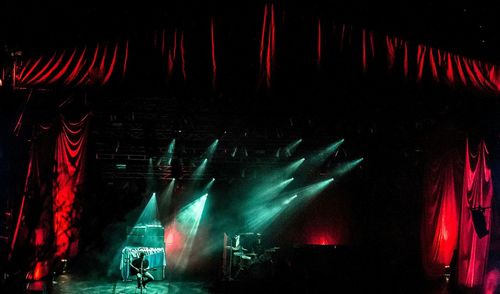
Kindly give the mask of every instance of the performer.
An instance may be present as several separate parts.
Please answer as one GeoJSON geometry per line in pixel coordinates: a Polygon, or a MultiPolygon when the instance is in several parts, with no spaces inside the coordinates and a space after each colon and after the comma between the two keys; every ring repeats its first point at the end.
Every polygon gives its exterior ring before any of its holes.
{"type": "Polygon", "coordinates": [[[137,277],[137,287],[141,289],[141,286],[146,289],[146,284],[153,280],[154,280],[154,278],[149,271],[154,269],[149,269],[149,262],[148,260],[143,257],[145,257],[145,253],[144,252],[140,252],[138,258],[134,259],[130,265],[131,267],[131,274],[136,275],[137,277]]]}

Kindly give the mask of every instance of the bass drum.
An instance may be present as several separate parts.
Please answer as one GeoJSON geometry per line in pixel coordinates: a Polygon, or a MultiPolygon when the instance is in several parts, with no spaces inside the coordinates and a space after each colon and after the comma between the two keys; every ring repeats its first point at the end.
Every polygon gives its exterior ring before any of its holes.
{"type": "Polygon", "coordinates": [[[273,263],[269,260],[261,261],[257,260],[257,261],[251,264],[249,268],[249,278],[253,280],[264,280],[273,278],[274,274],[274,272],[273,263]]]}

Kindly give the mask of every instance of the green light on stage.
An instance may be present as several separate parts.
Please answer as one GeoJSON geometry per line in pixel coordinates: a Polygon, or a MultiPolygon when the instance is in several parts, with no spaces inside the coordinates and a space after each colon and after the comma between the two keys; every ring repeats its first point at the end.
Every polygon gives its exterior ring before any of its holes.
{"type": "Polygon", "coordinates": [[[170,182],[167,187],[161,195],[160,199],[161,203],[162,210],[167,209],[169,208],[171,201],[175,184],[175,178],[173,178],[170,182]]]}
{"type": "Polygon", "coordinates": [[[217,138],[207,149],[205,153],[205,155],[207,159],[211,159],[213,156],[216,150],[219,141],[217,138]]]}
{"type": "Polygon", "coordinates": [[[364,160],[364,158],[361,158],[347,162],[339,164],[337,168],[332,172],[332,175],[338,177],[343,175],[354,169],[357,166],[364,160]]]}
{"type": "Polygon", "coordinates": [[[148,224],[155,224],[159,222],[159,215],[158,210],[156,193],[152,193],[152,195],[149,200],[147,204],[143,210],[137,222],[136,221],[136,225],[141,224],[145,225],[148,224]]]}
{"type": "Polygon", "coordinates": [[[294,200],[296,198],[297,198],[298,195],[296,194],[292,196],[284,201],[283,204],[286,205],[290,204],[290,202],[294,200]]]}
{"type": "Polygon", "coordinates": [[[177,266],[178,270],[185,270],[189,262],[189,257],[191,254],[192,249],[194,240],[198,230],[199,226],[206,202],[208,194],[204,194],[204,195],[182,208],[178,215],[176,219],[178,229],[182,232],[185,237],[184,245],[181,253],[178,259],[177,266]]]}
{"type": "Polygon", "coordinates": [[[203,191],[202,189],[203,193],[209,191],[210,187],[211,188],[215,181],[215,178],[212,178],[210,182],[208,183],[207,184],[203,189],[203,191]]]}
{"type": "Polygon", "coordinates": [[[300,190],[300,194],[306,196],[311,196],[319,194],[321,191],[325,189],[328,185],[334,181],[334,178],[331,178],[326,180],[310,185],[305,187],[301,189],[300,190]]]}
{"type": "Polygon", "coordinates": [[[299,139],[294,142],[293,142],[287,146],[285,148],[287,156],[291,156],[294,152],[298,146],[302,141],[302,139],[299,139]]]}
{"type": "Polygon", "coordinates": [[[206,167],[208,160],[206,157],[202,162],[196,169],[193,173],[193,178],[200,178],[203,174],[206,168],[206,167]]]}
{"type": "Polygon", "coordinates": [[[305,158],[302,158],[292,163],[288,166],[285,169],[285,176],[288,176],[292,174],[302,165],[305,160],[305,158]]]}
{"type": "Polygon", "coordinates": [[[315,155],[311,157],[311,162],[314,164],[319,164],[325,160],[332,154],[337,150],[344,141],[344,139],[342,139],[325,148],[315,155]]]}
{"type": "Polygon", "coordinates": [[[261,196],[267,196],[274,195],[278,194],[286,188],[286,186],[290,184],[294,179],[293,177],[291,178],[290,178],[281,182],[274,186],[269,188],[266,190],[262,192],[261,196]]]}
{"type": "Polygon", "coordinates": [[[176,139],[172,139],[171,143],[170,143],[168,148],[166,157],[166,161],[168,165],[171,165],[171,162],[173,157],[175,146],[176,139]]]}

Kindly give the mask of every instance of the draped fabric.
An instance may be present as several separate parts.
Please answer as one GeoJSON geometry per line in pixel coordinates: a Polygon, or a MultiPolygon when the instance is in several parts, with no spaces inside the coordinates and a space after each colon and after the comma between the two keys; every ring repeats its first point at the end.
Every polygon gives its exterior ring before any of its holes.
{"type": "Polygon", "coordinates": [[[61,119],[61,128],[57,137],[54,157],[55,159],[53,186],[53,226],[54,231],[55,253],[56,257],[68,258],[73,257],[77,254],[79,237],[78,223],[80,216],[80,208],[76,197],[79,187],[83,182],[84,178],[89,116],[88,114],[77,122],[71,122],[61,119]]]}
{"type": "MultiPolygon", "coordinates": [[[[217,74],[216,49],[220,47],[217,41],[223,40],[224,28],[218,27],[216,36],[214,17],[204,24],[207,37],[211,45],[185,48],[185,29],[175,26],[169,30],[163,29],[155,32],[153,46],[160,53],[149,61],[151,45],[143,44],[143,39],[121,42],[105,42],[77,49],[68,49],[42,56],[28,57],[20,57],[14,66],[7,64],[0,65],[3,83],[9,72],[15,77],[12,83],[19,88],[100,86],[108,84],[112,79],[123,80],[128,67],[129,55],[133,64],[145,63],[150,65],[161,64],[170,81],[177,70],[183,81],[187,80],[186,62],[188,56],[206,56],[206,62],[201,61],[199,65],[210,65],[212,73],[211,81],[214,88],[217,74]],[[129,54],[129,43],[137,50],[129,54]]],[[[438,83],[443,83],[453,87],[458,86],[467,87],[491,93],[500,93],[500,65],[494,64],[464,56],[425,44],[410,41],[384,33],[380,33],[346,24],[336,24],[332,27],[325,25],[330,20],[317,17],[317,23],[310,33],[316,37],[312,39],[317,52],[310,56],[305,52],[296,59],[301,60],[313,59],[317,66],[323,67],[322,63],[337,52],[341,52],[345,56],[335,56],[330,60],[340,60],[353,64],[352,68],[359,64],[363,73],[368,73],[372,69],[381,69],[370,65],[375,62],[386,65],[386,69],[394,73],[399,73],[408,79],[413,79],[417,82],[428,80],[438,83]],[[345,57],[348,52],[352,61],[345,57]]],[[[248,39],[248,46],[258,48],[259,59],[258,74],[258,84],[270,87],[273,74],[280,65],[276,59],[276,48],[280,39],[276,39],[276,23],[285,24],[274,3],[265,3],[263,12],[261,28],[254,28],[259,35],[258,39],[248,39]]],[[[189,68],[194,68],[198,65],[189,63],[189,68]]],[[[282,27],[280,31],[286,31],[287,27],[282,27]]],[[[252,64],[251,60],[245,60],[248,64],[252,64]]],[[[137,71],[143,71],[148,69],[141,68],[137,71]]],[[[217,62],[224,56],[218,56],[217,62]]],[[[196,68],[200,72],[204,68],[196,68]]],[[[279,44],[284,47],[288,44],[279,44]]]]}
{"type": "Polygon", "coordinates": [[[261,81],[264,80],[267,87],[271,87],[271,80],[273,69],[275,66],[275,52],[276,42],[275,33],[276,35],[275,26],[275,13],[274,4],[266,4],[264,8],[263,20],[261,32],[261,36],[259,52],[260,76],[261,81]]]}
{"type": "MultiPolygon", "coordinates": [[[[170,34],[164,29],[160,32],[155,32],[154,37],[154,42],[153,47],[161,53],[161,58],[164,64],[166,63],[165,69],[166,69],[168,80],[171,80],[174,75],[174,71],[179,60],[180,72],[182,73],[182,77],[185,82],[187,78],[185,54],[184,39],[184,31],[176,28],[170,34]]],[[[211,24],[211,35],[213,38],[213,24],[211,24]]],[[[212,54],[213,60],[215,66],[215,58],[212,54]]],[[[216,46],[215,45],[212,38],[212,46],[216,46]]],[[[214,54],[214,51],[211,52],[214,54]]]]}
{"type": "Polygon", "coordinates": [[[104,85],[108,83],[113,75],[117,75],[120,70],[124,74],[127,66],[128,50],[128,40],[125,44],[115,43],[114,45],[102,44],[98,44],[92,49],[85,47],[81,49],[66,50],[46,56],[28,58],[16,64],[15,71],[15,87],[26,88],[48,87],[55,86],[73,87],[75,86],[104,85]]]}
{"type": "Polygon", "coordinates": [[[490,231],[491,217],[491,208],[493,192],[493,187],[490,168],[486,165],[486,159],[488,151],[484,142],[479,144],[476,154],[470,153],[468,141],[466,147],[463,189],[463,194],[461,204],[461,212],[460,233],[458,247],[458,283],[463,286],[470,287],[482,286],[485,275],[490,239],[490,234],[479,234],[484,229],[490,231]]]}
{"type": "Polygon", "coordinates": [[[459,157],[456,153],[450,153],[448,156],[442,157],[432,163],[427,173],[424,185],[423,214],[421,225],[421,235],[422,257],[423,267],[427,276],[432,279],[441,277],[444,273],[445,266],[450,265],[454,251],[456,247],[458,235],[460,189],[457,185],[457,171],[461,169],[458,165],[459,157]]]}

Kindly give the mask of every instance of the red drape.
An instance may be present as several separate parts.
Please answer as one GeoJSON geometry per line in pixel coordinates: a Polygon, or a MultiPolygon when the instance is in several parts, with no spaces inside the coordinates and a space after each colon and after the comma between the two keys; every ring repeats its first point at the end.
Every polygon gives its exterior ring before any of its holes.
{"type": "Polygon", "coordinates": [[[78,247],[79,233],[77,225],[80,215],[80,210],[75,196],[78,188],[82,183],[84,178],[86,147],[88,131],[88,121],[89,115],[87,115],[79,121],[74,123],[61,119],[61,130],[57,137],[55,153],[55,175],[53,183],[53,212],[55,247],[55,256],[67,258],[74,257],[78,251],[78,247]]]}
{"type": "Polygon", "coordinates": [[[123,47],[118,42],[113,45],[104,44],[104,45],[97,44],[94,50],[88,50],[86,46],[82,49],[74,49],[70,52],[55,53],[48,57],[29,58],[18,63],[17,65],[19,74],[15,75],[15,83],[17,87],[47,87],[60,85],[69,86],[102,85],[108,84],[114,72],[118,72],[117,68],[119,64],[124,75],[126,70],[128,55],[128,40],[123,47]]]}
{"type": "Polygon", "coordinates": [[[460,230],[458,252],[458,283],[463,286],[470,287],[482,286],[484,280],[490,239],[489,233],[480,238],[476,232],[472,212],[480,207],[484,208],[484,221],[487,230],[490,230],[491,216],[491,206],[493,191],[491,172],[486,163],[486,158],[488,151],[484,142],[479,143],[477,154],[473,154],[469,152],[469,145],[467,141],[466,147],[466,151],[464,173],[463,194],[461,204],[461,213],[460,230]]]}
{"type": "Polygon", "coordinates": [[[441,157],[432,163],[427,173],[424,185],[424,194],[423,215],[421,225],[421,235],[422,257],[423,267],[427,276],[433,279],[442,277],[445,267],[450,264],[457,242],[458,234],[459,212],[459,192],[461,188],[457,187],[456,173],[460,168],[457,163],[459,160],[457,153],[450,153],[445,157],[441,157]]]}

